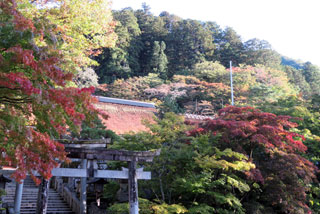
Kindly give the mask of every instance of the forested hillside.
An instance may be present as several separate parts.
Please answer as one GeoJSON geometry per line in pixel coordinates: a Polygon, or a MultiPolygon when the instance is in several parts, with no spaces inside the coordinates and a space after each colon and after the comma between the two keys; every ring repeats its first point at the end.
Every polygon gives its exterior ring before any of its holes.
{"type": "MultiPolygon", "coordinates": [[[[152,184],[148,183],[139,187],[143,213],[220,213],[281,214],[320,213],[320,194],[318,169],[320,153],[320,68],[309,62],[295,61],[276,52],[267,41],[256,39],[245,41],[230,27],[222,28],[216,23],[181,18],[164,11],[158,17],[151,13],[149,7],[144,4],[142,9],[138,10],[127,8],[120,11],[113,11],[113,16],[117,23],[115,29],[118,38],[115,47],[105,48],[95,59],[101,64],[94,68],[99,78],[99,86],[96,94],[113,97],[156,102],[159,109],[157,124],[148,124],[150,132],[125,135],[122,140],[117,140],[112,146],[116,148],[138,150],[162,148],[162,155],[153,163],[145,166],[153,172],[152,184]],[[204,121],[199,124],[185,124],[182,117],[183,113],[188,113],[213,116],[217,119],[204,121]],[[230,60],[233,66],[233,83],[235,106],[231,106],[230,70],[230,60]]],[[[126,210],[125,205],[116,202],[108,211],[126,210]]]]}
{"type": "Polygon", "coordinates": [[[113,11],[114,19],[118,22],[115,31],[119,37],[115,47],[105,49],[96,59],[101,64],[95,70],[99,77],[99,84],[106,83],[107,91],[103,95],[123,98],[145,100],[155,99],[167,102],[174,102],[175,111],[199,111],[197,105],[203,103],[215,112],[226,104],[230,104],[230,80],[228,68],[231,60],[234,67],[233,76],[235,90],[235,104],[240,105],[260,106],[264,103],[271,103],[293,96],[299,99],[312,100],[312,98],[320,94],[320,69],[308,62],[304,64],[282,56],[276,52],[267,41],[256,39],[251,39],[247,41],[242,41],[240,36],[230,27],[223,29],[215,22],[203,22],[195,20],[183,19],[164,11],[158,16],[154,16],[147,5],[143,5],[143,9],[135,10],[128,8],[118,11],[113,11]]]}

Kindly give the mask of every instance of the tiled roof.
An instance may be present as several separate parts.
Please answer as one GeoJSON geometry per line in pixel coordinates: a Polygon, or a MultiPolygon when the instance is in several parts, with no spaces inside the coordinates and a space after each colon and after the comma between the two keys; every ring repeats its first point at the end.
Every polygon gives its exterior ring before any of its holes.
{"type": "Polygon", "coordinates": [[[129,100],[119,99],[104,97],[98,97],[99,102],[95,106],[99,109],[105,112],[110,116],[107,120],[102,119],[105,126],[118,134],[122,134],[127,133],[131,131],[134,132],[145,131],[148,129],[143,125],[142,120],[146,120],[153,121],[153,117],[156,111],[154,103],[149,103],[129,100]]]}
{"type": "MultiPolygon", "coordinates": [[[[154,103],[150,103],[137,101],[114,98],[107,97],[103,97],[99,96],[98,98],[99,102],[95,106],[99,109],[107,113],[110,117],[106,120],[102,119],[105,126],[118,134],[124,134],[130,132],[135,132],[146,131],[148,130],[142,122],[144,120],[154,121],[153,118],[157,111],[154,103]]],[[[185,120],[198,123],[204,120],[209,119],[215,119],[215,116],[208,116],[193,114],[185,114],[185,120]]]]}
{"type": "Polygon", "coordinates": [[[122,99],[106,97],[98,96],[98,101],[104,103],[108,103],[119,104],[133,106],[144,107],[151,108],[155,108],[155,104],[153,103],[149,103],[145,102],[137,101],[122,99]]]}

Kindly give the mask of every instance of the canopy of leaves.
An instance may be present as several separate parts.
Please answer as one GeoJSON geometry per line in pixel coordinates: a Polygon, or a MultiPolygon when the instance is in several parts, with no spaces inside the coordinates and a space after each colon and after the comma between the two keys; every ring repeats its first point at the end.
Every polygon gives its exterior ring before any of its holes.
{"type": "Polygon", "coordinates": [[[64,161],[66,158],[63,145],[53,140],[66,133],[67,128],[76,132],[80,130],[81,124],[84,119],[90,120],[97,117],[98,112],[92,105],[94,100],[91,96],[94,88],[86,88],[80,89],[67,86],[72,80],[74,69],[90,64],[91,60],[87,57],[89,52],[100,47],[101,45],[108,46],[114,42],[113,23],[108,7],[108,3],[104,1],[54,1],[58,6],[48,8],[45,1],[37,1],[37,4],[22,0],[0,1],[1,9],[0,18],[1,22],[0,29],[0,129],[0,149],[3,154],[0,158],[1,164],[18,168],[14,175],[17,180],[23,179],[29,173],[38,172],[46,179],[51,178],[51,169],[57,166],[56,160],[64,161]],[[79,17],[79,13],[85,14],[79,17]]]}
{"type": "MultiPolygon", "coordinates": [[[[269,113],[265,113],[250,107],[236,107],[230,106],[219,111],[219,118],[215,120],[209,120],[191,133],[210,133],[213,135],[221,135],[219,148],[231,148],[236,151],[248,155],[256,166],[256,169],[250,171],[247,175],[254,180],[262,184],[263,197],[252,199],[268,206],[273,206],[275,211],[280,212],[296,213],[299,209],[306,213],[311,212],[306,203],[306,193],[308,190],[308,184],[315,180],[316,167],[309,161],[299,154],[306,152],[307,148],[302,142],[303,136],[288,130],[298,125],[290,121],[290,116],[279,116],[269,113]]],[[[252,194],[251,197],[256,197],[252,194]]]]}
{"type": "Polygon", "coordinates": [[[228,72],[224,66],[222,66],[219,62],[214,62],[206,61],[199,63],[195,64],[192,70],[192,74],[198,78],[204,81],[209,82],[226,82],[226,80],[224,80],[228,78],[228,72]]]}
{"type": "Polygon", "coordinates": [[[79,0],[57,0],[51,1],[51,4],[56,4],[56,6],[48,6],[46,0],[40,0],[35,2],[38,4],[30,4],[28,0],[18,0],[24,3],[21,6],[21,11],[35,20],[33,20],[39,29],[44,28],[44,40],[40,38],[35,41],[38,47],[58,49],[63,56],[64,66],[62,69],[72,70],[76,71],[81,69],[81,67],[87,67],[91,65],[97,65],[97,63],[88,56],[99,53],[102,46],[103,47],[113,47],[117,37],[114,31],[115,22],[113,20],[110,8],[110,2],[107,0],[95,0],[91,1],[79,0]]]}
{"type": "Polygon", "coordinates": [[[116,24],[115,31],[118,37],[115,47],[104,49],[104,53],[96,57],[100,64],[100,66],[96,69],[98,74],[100,77],[100,83],[109,83],[113,81],[118,78],[127,78],[133,76],[134,73],[140,73],[139,55],[141,51],[141,42],[139,37],[141,33],[137,20],[132,9],[127,8],[120,11],[114,11],[113,14],[114,17],[117,22],[116,24]]]}
{"type": "Polygon", "coordinates": [[[153,171],[153,178],[151,182],[146,184],[140,183],[142,189],[151,189],[153,193],[153,198],[171,204],[182,204],[186,207],[190,207],[195,214],[200,210],[216,210],[212,213],[225,213],[229,212],[244,213],[244,209],[239,198],[250,190],[250,186],[243,177],[245,177],[245,173],[256,167],[250,161],[247,156],[229,149],[221,150],[216,147],[217,139],[211,139],[206,135],[196,138],[187,137],[186,133],[191,127],[185,125],[183,117],[177,116],[172,113],[166,113],[161,120],[157,119],[155,124],[147,124],[150,129],[150,133],[145,132],[134,135],[125,135],[124,140],[116,142],[112,147],[117,149],[142,150],[161,148],[161,155],[155,159],[153,163],[144,166],[153,171]],[[201,204],[208,204],[205,207],[192,204],[192,201],[201,204]]]}
{"type": "Polygon", "coordinates": [[[260,40],[255,38],[247,41],[244,44],[244,50],[245,48],[244,55],[246,64],[251,65],[262,64],[268,67],[278,68],[279,67],[281,62],[281,58],[280,54],[279,54],[271,48],[271,46],[268,42],[264,40],[260,40]]]}

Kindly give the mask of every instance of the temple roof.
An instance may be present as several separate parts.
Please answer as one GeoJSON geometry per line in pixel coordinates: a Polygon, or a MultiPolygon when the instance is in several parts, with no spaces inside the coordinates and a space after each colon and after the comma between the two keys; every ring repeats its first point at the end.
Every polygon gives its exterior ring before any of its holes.
{"type": "Polygon", "coordinates": [[[136,133],[142,131],[148,131],[147,127],[144,125],[142,121],[145,120],[153,121],[153,117],[157,111],[154,103],[150,103],[130,100],[121,99],[105,97],[97,97],[99,102],[95,106],[99,109],[107,113],[109,116],[108,120],[102,119],[102,121],[107,128],[113,131],[118,134],[124,134],[130,132],[134,132],[136,133]]]}
{"type": "MultiPolygon", "coordinates": [[[[98,96],[98,102],[95,106],[109,115],[108,120],[102,119],[103,124],[109,129],[113,131],[117,134],[124,134],[130,132],[136,133],[142,131],[146,131],[149,129],[143,124],[142,120],[154,121],[153,117],[157,111],[154,103],[150,103],[131,100],[122,99],[106,97],[98,96]]],[[[189,122],[193,122],[198,123],[203,121],[207,119],[215,119],[215,116],[211,116],[192,114],[184,114],[185,120],[189,122]]]]}

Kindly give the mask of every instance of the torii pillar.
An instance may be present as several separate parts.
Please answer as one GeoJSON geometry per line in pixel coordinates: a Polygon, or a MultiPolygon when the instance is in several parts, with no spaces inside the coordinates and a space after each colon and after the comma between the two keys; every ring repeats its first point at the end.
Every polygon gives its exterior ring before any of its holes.
{"type": "Polygon", "coordinates": [[[138,193],[137,173],[136,167],[137,165],[136,161],[131,161],[129,162],[128,163],[128,177],[129,199],[129,213],[132,214],[138,214],[139,212],[138,193]]]}

